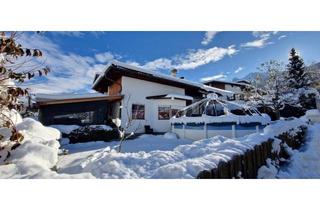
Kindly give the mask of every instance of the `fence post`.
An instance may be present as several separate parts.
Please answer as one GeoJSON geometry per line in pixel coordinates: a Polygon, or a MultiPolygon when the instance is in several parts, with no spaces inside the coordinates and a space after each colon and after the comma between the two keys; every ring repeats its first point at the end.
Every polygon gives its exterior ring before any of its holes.
{"type": "Polygon", "coordinates": [[[236,134],[235,125],[233,123],[232,128],[232,138],[236,138],[236,134]]]}
{"type": "Polygon", "coordinates": [[[207,123],[205,121],[204,126],[205,138],[208,138],[208,132],[207,127],[207,123]]]}

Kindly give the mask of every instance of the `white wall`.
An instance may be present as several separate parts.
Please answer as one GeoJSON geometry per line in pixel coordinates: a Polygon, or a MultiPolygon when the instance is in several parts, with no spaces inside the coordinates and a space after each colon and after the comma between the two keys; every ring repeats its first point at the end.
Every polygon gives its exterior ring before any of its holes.
{"type": "Polygon", "coordinates": [[[229,84],[226,84],[225,86],[225,90],[231,91],[237,93],[242,93],[241,88],[238,86],[233,86],[229,84]]]}
{"type": "Polygon", "coordinates": [[[132,112],[132,104],[141,104],[145,105],[145,120],[133,120],[133,124],[128,132],[134,131],[138,133],[144,133],[144,125],[149,125],[153,128],[155,132],[166,132],[170,130],[170,124],[169,120],[158,120],[158,105],[169,105],[173,106],[182,107],[186,106],[186,102],[181,100],[172,100],[168,99],[164,100],[158,100],[146,99],[147,96],[159,95],[172,93],[181,94],[185,94],[185,90],[182,88],[174,87],[151,82],[128,77],[122,76],[122,90],[121,94],[125,96],[122,101],[121,118],[122,126],[124,126],[124,123],[128,121],[127,111],[125,107],[127,107],[130,116],[132,112]]]}

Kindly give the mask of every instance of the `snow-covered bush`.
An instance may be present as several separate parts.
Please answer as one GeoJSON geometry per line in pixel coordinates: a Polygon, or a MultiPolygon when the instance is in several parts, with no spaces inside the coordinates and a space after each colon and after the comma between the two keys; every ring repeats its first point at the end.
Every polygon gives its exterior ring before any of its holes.
{"type": "Polygon", "coordinates": [[[69,134],[73,131],[81,127],[77,125],[51,125],[49,126],[57,129],[61,132],[63,137],[68,137],[69,134]]]}
{"type": "Polygon", "coordinates": [[[113,129],[110,127],[106,125],[91,125],[87,126],[84,126],[74,130],[69,133],[68,138],[70,139],[70,143],[77,143],[93,141],[99,141],[97,140],[104,141],[109,141],[114,140],[119,138],[119,133],[117,129],[113,129]]]}

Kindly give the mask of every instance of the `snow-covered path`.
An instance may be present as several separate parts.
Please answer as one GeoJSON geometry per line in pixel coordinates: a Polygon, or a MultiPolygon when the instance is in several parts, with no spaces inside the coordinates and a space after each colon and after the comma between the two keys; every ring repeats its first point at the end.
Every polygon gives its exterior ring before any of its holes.
{"type": "Polygon", "coordinates": [[[307,141],[305,147],[298,151],[294,149],[290,164],[285,169],[281,169],[277,177],[280,178],[320,178],[320,124],[316,124],[309,126],[308,130],[307,141]]]}

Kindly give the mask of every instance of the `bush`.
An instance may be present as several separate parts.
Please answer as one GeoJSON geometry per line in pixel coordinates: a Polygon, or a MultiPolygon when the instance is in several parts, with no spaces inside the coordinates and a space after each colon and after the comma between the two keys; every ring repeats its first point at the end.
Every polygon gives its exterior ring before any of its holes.
{"type": "Polygon", "coordinates": [[[102,125],[98,125],[96,126],[84,126],[72,131],[68,136],[70,140],[70,143],[80,143],[94,141],[111,141],[119,138],[119,133],[117,129],[113,129],[108,126],[102,125]]]}
{"type": "Polygon", "coordinates": [[[283,108],[283,109],[280,110],[280,116],[286,118],[292,117],[296,117],[298,118],[304,115],[305,115],[306,109],[302,107],[294,106],[293,106],[289,104],[285,104],[283,108]]]}

